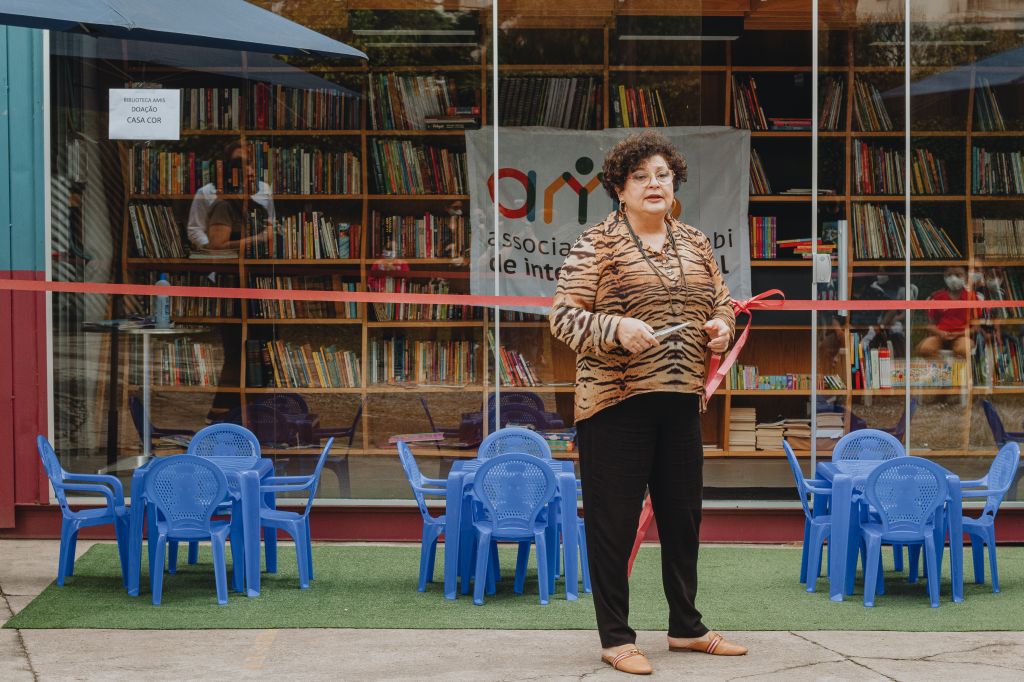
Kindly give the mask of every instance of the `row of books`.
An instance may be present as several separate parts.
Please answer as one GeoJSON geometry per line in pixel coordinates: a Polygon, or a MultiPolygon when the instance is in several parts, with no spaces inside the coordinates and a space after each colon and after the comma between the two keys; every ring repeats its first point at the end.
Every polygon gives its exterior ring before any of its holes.
{"type": "Polygon", "coordinates": [[[194,151],[176,152],[149,145],[139,144],[132,147],[128,157],[128,171],[130,191],[136,194],[193,194],[204,185],[214,182],[219,192],[233,194],[241,191],[243,180],[241,169],[226,169],[222,160],[213,161],[201,158],[194,151]]]}
{"type": "MultiPolygon", "coordinates": [[[[761,131],[765,130],[796,131],[810,130],[813,122],[810,117],[767,117],[759,100],[756,79],[752,76],[733,76],[732,82],[733,124],[739,128],[761,131]]],[[[829,131],[843,129],[843,85],[840,78],[828,78],[824,83],[821,109],[819,119],[819,129],[829,131]]]]}
{"type": "Polygon", "coordinates": [[[153,258],[166,259],[187,257],[187,252],[183,242],[181,229],[170,206],[146,203],[129,203],[128,211],[135,247],[135,255],[142,258],[153,258]]]}
{"type": "MultiPolygon", "coordinates": [[[[187,337],[179,337],[160,343],[153,344],[151,364],[151,384],[158,386],[216,386],[224,363],[224,351],[221,345],[203,342],[196,342],[187,337]]],[[[141,361],[132,363],[133,370],[132,383],[141,385],[141,361]]]]}
{"type": "Polygon", "coordinates": [[[750,183],[749,192],[754,195],[767,195],[772,193],[770,183],[767,177],[761,157],[756,148],[751,147],[750,152],[750,183]]]}
{"type": "Polygon", "coordinates": [[[974,218],[973,224],[975,255],[980,258],[1024,258],[1024,218],[1012,219],[982,218],[974,218]]]}
{"type": "MultiPolygon", "coordinates": [[[[357,303],[338,304],[328,301],[302,301],[290,300],[252,299],[248,301],[249,316],[259,319],[298,319],[353,318],[358,317],[357,303]]],[[[328,291],[334,290],[356,291],[358,284],[349,282],[333,284],[330,276],[308,275],[304,276],[264,275],[249,274],[249,287],[254,288],[272,290],[328,291]]]]}
{"type": "Polygon", "coordinates": [[[503,126],[545,126],[580,130],[601,128],[603,123],[602,103],[603,95],[601,80],[595,76],[551,77],[502,77],[499,82],[499,123],[503,126]]]}
{"type": "Polygon", "coordinates": [[[426,117],[444,114],[451,108],[458,106],[458,93],[454,78],[442,75],[401,75],[393,73],[379,73],[369,75],[369,106],[372,128],[379,130],[426,130],[426,117]]]}
{"type": "MultiPolygon", "coordinates": [[[[1024,282],[1021,278],[1018,271],[1013,271],[1000,267],[986,267],[981,270],[982,285],[976,291],[980,297],[986,300],[1024,300],[1024,282]]],[[[988,308],[983,310],[982,314],[985,319],[1024,319],[1024,307],[1007,307],[1005,308],[988,308]]]]}
{"type": "MultiPolygon", "coordinates": [[[[905,216],[902,211],[893,211],[889,206],[857,203],[853,207],[853,229],[854,257],[858,259],[904,259],[905,216]]],[[[912,217],[911,244],[911,259],[962,259],[961,251],[953,242],[945,230],[937,225],[929,218],[912,217]]]]}
{"type": "Polygon", "coordinates": [[[437,146],[418,144],[405,140],[374,139],[370,147],[371,159],[373,163],[376,192],[380,194],[466,194],[467,162],[465,153],[437,146]]]}
{"type": "Polygon", "coordinates": [[[974,194],[985,195],[1001,195],[1024,194],[1024,154],[1020,151],[1005,152],[999,151],[991,151],[978,147],[972,147],[972,190],[974,194]]]}
{"type": "Polygon", "coordinates": [[[385,338],[371,337],[369,344],[368,373],[369,384],[402,384],[415,382],[419,384],[466,385],[477,383],[477,361],[480,345],[474,340],[414,341],[403,336],[385,338]]]}
{"type": "Polygon", "coordinates": [[[891,340],[886,342],[886,347],[868,348],[873,335],[867,336],[860,332],[851,332],[852,355],[851,372],[851,381],[854,389],[872,389],[891,388],[893,384],[893,361],[895,353],[891,340]]]}
{"type": "Polygon", "coordinates": [[[823,93],[822,105],[819,117],[819,129],[826,131],[838,131],[844,128],[844,100],[843,96],[844,90],[843,82],[840,78],[828,77],[823,81],[823,93]]]}
{"type": "Polygon", "coordinates": [[[180,97],[181,115],[181,127],[186,130],[233,130],[239,128],[242,106],[240,88],[214,87],[194,87],[181,89],[180,97]]]}
{"type": "Polygon", "coordinates": [[[319,194],[359,194],[362,190],[360,161],[357,155],[349,151],[328,151],[318,148],[309,149],[300,146],[282,147],[272,146],[269,141],[249,141],[249,157],[255,168],[256,178],[269,184],[275,194],[298,194],[302,195],[319,194]]]}
{"type": "MultiPolygon", "coordinates": [[[[335,220],[321,211],[303,211],[292,215],[279,216],[271,239],[249,239],[245,247],[245,257],[258,259],[350,259],[359,257],[360,224],[335,220]]],[[[249,216],[249,235],[259,236],[264,230],[263,217],[259,211],[253,210],[249,216]]]]}
{"type": "MultiPolygon", "coordinates": [[[[191,318],[238,318],[240,314],[240,307],[238,299],[218,298],[205,298],[190,296],[170,296],[172,319],[191,318]]],[[[172,271],[167,273],[171,286],[238,288],[239,278],[237,273],[214,272],[172,271]]],[[[127,312],[132,314],[151,315],[153,298],[149,296],[132,296],[125,299],[134,302],[127,306],[127,312]]],[[[144,284],[156,284],[161,274],[153,270],[135,273],[135,281],[144,284]]]]}
{"type": "Polygon", "coordinates": [[[854,105],[853,109],[854,119],[858,130],[876,132],[893,130],[893,123],[879,90],[873,83],[857,78],[854,83],[854,105]]]}
{"type": "Polygon", "coordinates": [[[355,388],[361,386],[360,363],[357,354],[351,351],[340,350],[334,345],[314,347],[310,344],[300,344],[284,341],[267,341],[249,338],[246,342],[246,373],[247,385],[252,387],[307,388],[355,388]]]}
{"type": "Polygon", "coordinates": [[[617,89],[617,97],[611,102],[612,118],[612,126],[617,127],[664,127],[669,125],[668,120],[659,89],[651,87],[628,87],[620,84],[617,89]]]}
{"type": "MultiPolygon", "coordinates": [[[[736,363],[730,369],[728,377],[728,388],[738,390],[810,390],[813,384],[812,375],[804,373],[790,373],[775,375],[760,374],[757,366],[736,363]]],[[[842,390],[844,386],[842,378],[838,375],[819,375],[817,385],[818,390],[842,390]]]]}
{"type": "Polygon", "coordinates": [[[977,79],[977,84],[975,90],[975,98],[974,119],[976,129],[980,131],[1006,131],[1006,126],[998,100],[987,78],[979,75],[977,79]]]}
{"type": "Polygon", "coordinates": [[[352,130],[360,128],[360,96],[340,88],[296,88],[260,82],[250,84],[246,109],[246,126],[251,130],[352,130]]]}
{"type": "Polygon", "coordinates": [[[751,233],[750,239],[751,251],[751,259],[776,259],[777,221],[776,216],[749,216],[751,233]]]}
{"type": "MultiPolygon", "coordinates": [[[[452,321],[481,319],[483,308],[462,305],[394,303],[375,302],[373,305],[377,321],[452,321]]],[[[404,277],[382,276],[372,272],[367,279],[368,290],[375,292],[425,294],[438,294],[442,295],[452,293],[448,280],[441,278],[431,278],[427,281],[419,281],[404,277]]]]}
{"type": "Polygon", "coordinates": [[[753,76],[740,77],[734,75],[732,79],[733,124],[736,128],[755,130],[768,130],[768,123],[763,109],[759,102],[758,97],[756,82],[753,76]]]}
{"type": "Polygon", "coordinates": [[[1005,333],[1003,329],[996,328],[989,334],[979,331],[975,335],[975,351],[972,356],[974,382],[979,385],[987,386],[1006,385],[1024,385],[1024,337],[1005,333]]]}
{"type": "MultiPolygon", "coordinates": [[[[854,140],[853,145],[854,193],[865,195],[890,194],[902,194],[904,190],[904,157],[899,149],[870,145],[861,140],[854,140]]],[[[948,190],[948,177],[945,161],[936,157],[929,149],[920,148],[913,150],[912,165],[912,192],[919,194],[946,194],[948,190]]]]}
{"type": "MultiPolygon", "coordinates": [[[[503,385],[521,387],[540,386],[541,382],[527,359],[519,352],[501,345],[498,349],[498,355],[500,359],[500,380],[503,385]]],[[[487,335],[489,346],[493,349],[495,345],[492,329],[487,329],[487,335]]]]}
{"type": "Polygon", "coordinates": [[[436,258],[455,257],[465,252],[469,247],[468,221],[462,216],[440,216],[427,212],[421,215],[387,215],[376,210],[371,210],[371,253],[376,257],[384,256],[384,250],[389,250],[392,257],[407,258],[436,258]]]}

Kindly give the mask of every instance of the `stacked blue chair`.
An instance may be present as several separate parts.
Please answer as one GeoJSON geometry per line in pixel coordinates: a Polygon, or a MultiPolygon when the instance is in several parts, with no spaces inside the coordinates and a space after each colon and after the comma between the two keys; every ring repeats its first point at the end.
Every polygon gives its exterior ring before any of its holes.
{"type": "Polygon", "coordinates": [[[411,451],[403,440],[397,443],[401,464],[411,487],[423,520],[423,527],[421,537],[421,551],[418,590],[424,593],[427,583],[432,582],[434,571],[437,542],[446,531],[446,515],[435,517],[431,515],[426,504],[426,496],[445,498],[446,492],[446,481],[439,479],[431,479],[423,476],[411,451]]]}
{"type": "MultiPolygon", "coordinates": [[[[996,446],[1001,447],[1009,442],[1024,443],[1024,432],[1015,432],[1007,431],[997,410],[991,401],[983,400],[982,405],[985,415],[993,435],[996,446]]],[[[1019,468],[1014,475],[1005,498],[1009,500],[1017,500],[1017,485],[1023,473],[1019,468]]]]}
{"type": "Polygon", "coordinates": [[[484,602],[484,592],[492,542],[499,540],[535,543],[537,551],[538,579],[541,604],[547,604],[549,599],[549,584],[546,534],[548,523],[540,518],[543,511],[554,497],[556,486],[555,476],[550,467],[532,455],[521,453],[508,453],[493,457],[485,461],[476,473],[474,481],[474,496],[482,505],[482,513],[474,512],[473,523],[478,535],[475,572],[474,603],[481,606],[484,602]]]}
{"type": "Polygon", "coordinates": [[[313,577],[313,566],[309,515],[319,483],[322,469],[335,439],[329,438],[318,460],[313,473],[308,476],[277,476],[268,478],[261,482],[260,487],[261,498],[266,493],[287,493],[308,492],[306,503],[302,513],[270,508],[261,504],[260,522],[268,538],[279,529],[289,534],[295,542],[300,588],[307,589],[313,577]]]}
{"type": "Polygon", "coordinates": [[[209,540],[212,545],[217,597],[219,604],[227,604],[226,542],[229,534],[237,536],[232,538],[232,559],[236,566],[242,563],[240,525],[211,519],[227,495],[228,484],[224,474],[217,465],[202,458],[190,455],[178,455],[157,460],[150,467],[145,479],[145,493],[148,501],[156,507],[155,563],[151,575],[152,600],[154,605],[161,604],[164,575],[165,546],[171,541],[199,542],[209,540]]]}
{"type": "Polygon", "coordinates": [[[51,444],[42,434],[37,439],[37,448],[62,514],[61,534],[56,584],[63,587],[66,578],[73,575],[78,532],[83,528],[112,524],[115,531],[124,584],[127,588],[129,517],[124,499],[122,483],[115,476],[84,474],[68,472],[63,469],[51,444]],[[107,503],[104,507],[74,511],[70,508],[66,496],[67,492],[100,493],[107,503]]]}
{"type": "MultiPolygon", "coordinates": [[[[197,432],[189,443],[187,454],[202,457],[242,457],[259,458],[261,454],[260,444],[254,433],[243,427],[232,423],[218,423],[206,427],[197,432]]],[[[176,573],[178,542],[172,540],[169,544],[169,573],[176,573]]],[[[188,564],[196,564],[198,560],[198,542],[190,542],[188,548],[188,564]]],[[[232,506],[229,501],[218,508],[218,514],[229,514],[232,506]]],[[[268,553],[267,563],[269,572],[272,565],[276,568],[276,554],[272,562],[268,553]]]]}
{"type": "Polygon", "coordinates": [[[865,486],[864,495],[878,517],[879,523],[861,523],[861,535],[866,548],[865,567],[864,605],[870,607],[874,605],[881,555],[881,545],[885,543],[923,547],[930,600],[932,608],[939,606],[939,567],[934,526],[942,523],[942,515],[948,492],[945,470],[928,460],[907,456],[885,461],[871,472],[865,486]]]}
{"type": "Polygon", "coordinates": [[[800,583],[807,583],[807,592],[816,591],[816,579],[820,577],[821,567],[822,548],[825,541],[829,536],[832,527],[831,516],[826,514],[815,516],[808,502],[808,496],[812,494],[821,497],[816,500],[816,504],[831,494],[831,489],[826,481],[805,479],[798,461],[789,443],[784,440],[783,445],[797,489],[805,516],[804,537],[800,573],[800,583]]]}
{"type": "Polygon", "coordinates": [[[982,514],[977,518],[963,516],[963,531],[970,536],[972,545],[975,580],[978,585],[984,583],[984,550],[987,545],[989,555],[992,587],[993,592],[1000,592],[996,552],[995,519],[1000,505],[1012,482],[1020,464],[1020,446],[1015,442],[1008,442],[1000,450],[994,459],[986,476],[981,479],[961,482],[961,488],[982,488],[978,490],[962,490],[962,497],[985,497],[986,501],[982,514]]]}

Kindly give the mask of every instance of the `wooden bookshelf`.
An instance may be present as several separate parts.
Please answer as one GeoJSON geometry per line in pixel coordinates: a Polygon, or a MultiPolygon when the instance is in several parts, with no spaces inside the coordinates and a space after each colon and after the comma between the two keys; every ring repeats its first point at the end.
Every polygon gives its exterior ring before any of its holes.
{"type": "MultiPolygon", "coordinates": [[[[212,389],[238,395],[243,406],[251,398],[279,391],[310,395],[343,396],[364,402],[387,396],[462,394],[468,412],[486,406],[494,371],[486,336],[494,312],[486,309],[479,320],[377,320],[372,305],[359,304],[357,318],[275,319],[254,317],[242,300],[239,315],[230,318],[190,317],[188,323],[233,325],[239,327],[239,373],[242,385],[212,389]],[[357,388],[271,388],[246,386],[246,341],[253,339],[299,338],[317,326],[351,333],[352,349],[359,357],[363,385],[357,388]],[[431,339],[442,329],[452,339],[472,339],[478,343],[477,382],[463,386],[367,385],[370,339],[405,329],[408,337],[431,339]]],[[[359,127],[330,130],[249,129],[244,123],[229,130],[183,130],[181,148],[203,141],[283,138],[286,145],[303,144],[313,148],[320,137],[359,156],[361,191],[350,194],[274,194],[279,214],[290,211],[289,204],[305,204],[360,225],[358,257],[335,259],[156,259],[135,257],[127,215],[122,230],[123,278],[129,282],[138,273],[170,267],[198,272],[213,266],[232,273],[244,287],[252,274],[271,268],[276,276],[298,276],[315,267],[333,269],[333,282],[353,282],[364,292],[379,260],[370,253],[371,211],[400,213],[410,203],[437,211],[446,202],[470,200],[467,194],[386,194],[377,188],[369,150],[376,140],[401,140],[465,150],[462,130],[383,130],[371,128],[368,94],[372,74],[447,75],[472,83],[481,125],[491,124],[490,12],[478,12],[480,46],[473,63],[391,64],[378,58],[371,66],[311,66],[310,73],[340,77],[360,95],[359,127]]],[[[640,58],[626,65],[611,16],[595,22],[584,16],[532,21],[512,30],[525,34],[562,21],[602,36],[600,44],[577,62],[563,59],[551,63],[501,62],[499,76],[520,77],[576,76],[596,79],[601,87],[600,127],[610,127],[612,106],[618,84],[663,90],[667,109],[684,97],[696,97],[698,121],[678,121],[670,110],[668,124],[733,125],[733,77],[740,75],[770,82],[812,78],[810,62],[779,65],[749,64],[751,48],[744,47],[750,28],[737,41],[724,43],[719,57],[700,64],[668,64],[640,58]],[[691,77],[697,88],[668,95],[669,87],[691,77]]],[[[931,138],[962,149],[956,172],[961,184],[945,194],[913,194],[913,207],[932,206],[962,214],[959,224],[945,226],[964,257],[910,261],[914,271],[961,265],[972,274],[984,267],[1024,267],[1024,260],[975,258],[973,218],[1013,209],[1024,218],[1024,195],[976,195],[972,189],[972,150],[977,143],[1024,146],[1024,130],[974,131],[975,80],[972,75],[969,89],[951,95],[965,113],[958,127],[928,124],[923,130],[911,129],[914,139],[931,138]]],[[[841,375],[846,388],[816,391],[844,407],[846,429],[852,412],[870,399],[902,397],[903,389],[853,389],[850,370],[851,334],[858,328],[847,315],[818,325],[820,335],[832,331],[838,342],[838,365],[810,368],[810,317],[757,312],[753,335],[739,362],[766,367],[769,374],[818,372],[841,375]],[[806,349],[806,358],[794,359],[793,349],[806,349]]],[[[839,160],[833,193],[817,199],[851,226],[854,204],[883,204],[902,208],[903,194],[856,195],[852,179],[852,143],[860,138],[875,144],[899,145],[905,122],[894,116],[892,130],[862,131],[855,125],[854,79],[902,78],[903,67],[859,63],[855,37],[858,27],[844,27],[829,34],[839,46],[831,51],[840,56],[820,68],[822,76],[840,79],[844,91],[837,130],[820,131],[819,138],[833,146],[839,160]]],[[[722,386],[706,440],[718,444],[706,456],[728,458],[783,458],[782,451],[730,449],[727,441],[730,412],[734,406],[781,409],[794,418],[813,392],[809,390],[738,390],[722,386]]],[[[559,409],[566,424],[571,423],[571,402],[563,399],[572,393],[572,352],[550,339],[546,320],[502,322],[502,344],[547,344],[548,362],[542,386],[523,388],[545,396],[549,410],[559,409]]],[[[770,181],[774,165],[792,157],[809,168],[811,130],[752,130],[752,144],[760,150],[770,181]]],[[[779,278],[792,298],[807,298],[811,283],[810,262],[797,257],[752,260],[753,289],[760,291],[779,278]]],[[[393,454],[379,445],[388,417],[364,408],[359,434],[348,454],[374,456],[393,454]]],[[[1024,393],[1024,386],[974,386],[961,387],[911,389],[914,396],[974,402],[975,397],[1024,393]]],[[[750,214],[809,210],[811,196],[776,194],[750,196],[750,214]]],[[[904,260],[854,258],[853,229],[847,229],[848,289],[853,292],[857,271],[904,267],[904,260]]],[[[929,451],[931,455],[992,454],[987,450],[971,450],[970,411],[961,409],[955,420],[962,436],[956,448],[929,451]]],[[[187,211],[192,194],[133,194],[125,178],[127,200],[162,203],[187,211]]],[[[454,272],[468,273],[468,267],[446,258],[402,258],[409,268],[451,266],[454,272]]],[[[420,447],[423,456],[467,457],[474,451],[420,447]]],[[[211,387],[154,387],[154,391],[209,392],[211,387]]],[[[319,454],[315,447],[268,451],[272,454],[319,454]]],[[[787,94],[765,92],[767,109],[787,94]]],[[[792,231],[810,237],[809,217],[792,231]]],[[[221,195],[249,207],[248,194],[221,195]]],[[[1020,320],[994,320],[996,327],[1011,327],[1020,320]]],[[[944,67],[915,68],[915,74],[941,71],[944,67]]],[[[256,74],[267,70],[243,66],[238,71],[256,74]]],[[[386,9],[409,9],[409,3],[397,2],[386,9]]],[[[422,430],[395,426],[395,433],[422,430]]],[[[789,189],[772,183],[774,191],[789,189]]],[[[900,418],[893,413],[888,427],[900,418]]]]}

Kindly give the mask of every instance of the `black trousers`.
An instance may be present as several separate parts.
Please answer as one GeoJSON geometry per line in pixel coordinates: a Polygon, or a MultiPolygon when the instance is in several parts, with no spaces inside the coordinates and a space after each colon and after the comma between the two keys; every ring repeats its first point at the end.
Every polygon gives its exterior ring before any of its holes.
{"type": "Polygon", "coordinates": [[[699,535],[701,519],[703,458],[698,395],[661,392],[633,396],[577,424],[587,545],[595,609],[602,648],[635,642],[635,631],[628,626],[629,594],[627,567],[646,491],[650,491],[662,548],[662,577],[670,612],[668,635],[675,637],[698,637],[708,632],[695,605],[699,535]]]}

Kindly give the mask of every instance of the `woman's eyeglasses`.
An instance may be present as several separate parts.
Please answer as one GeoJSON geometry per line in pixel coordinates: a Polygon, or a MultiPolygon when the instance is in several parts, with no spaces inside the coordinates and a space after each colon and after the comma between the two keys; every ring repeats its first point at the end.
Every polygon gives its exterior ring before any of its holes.
{"type": "MultiPolygon", "coordinates": [[[[674,177],[674,173],[670,170],[664,170],[655,172],[653,176],[659,184],[666,185],[671,183],[674,177]]],[[[640,185],[645,186],[649,184],[652,176],[647,172],[641,171],[631,175],[629,179],[640,185]]]]}

